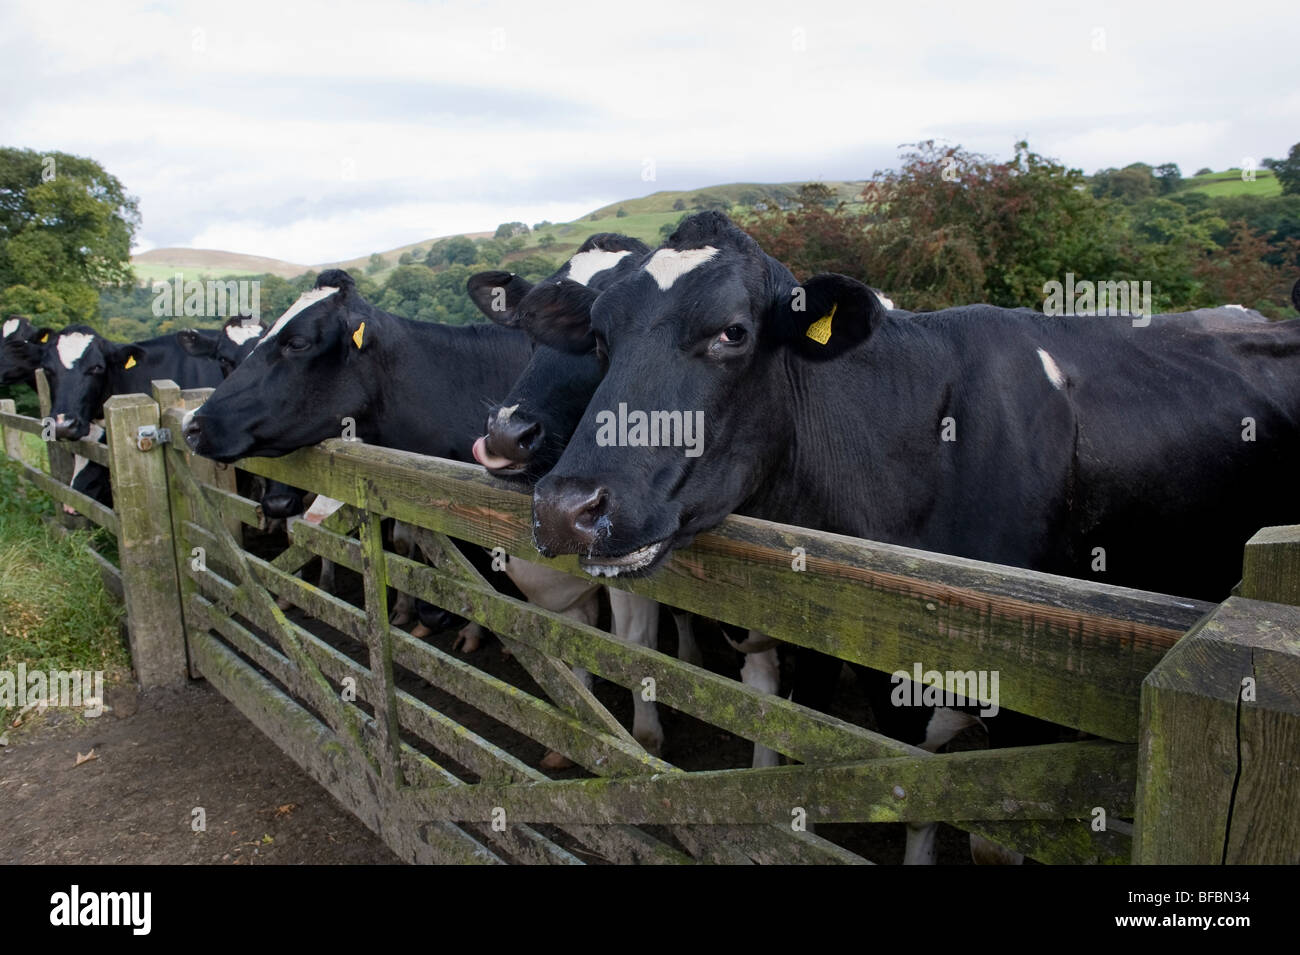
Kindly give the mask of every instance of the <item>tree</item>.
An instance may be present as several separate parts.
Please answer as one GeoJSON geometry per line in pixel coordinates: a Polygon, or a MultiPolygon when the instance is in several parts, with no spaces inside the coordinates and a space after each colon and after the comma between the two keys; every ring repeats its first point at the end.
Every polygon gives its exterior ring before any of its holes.
{"type": "Polygon", "coordinates": [[[1273,171],[1281,184],[1283,195],[1300,195],[1300,142],[1291,147],[1285,160],[1265,159],[1263,165],[1273,171]]]}
{"type": "Polygon", "coordinates": [[[494,239],[508,239],[514,236],[528,234],[529,230],[528,226],[522,222],[514,221],[516,222],[503,223],[498,226],[494,235],[494,239]]]}
{"type": "Polygon", "coordinates": [[[554,235],[550,233],[547,233],[539,237],[537,245],[543,249],[548,249],[555,244],[557,240],[554,235]]]}
{"type": "Polygon", "coordinates": [[[1177,164],[1171,162],[1155,167],[1154,175],[1160,184],[1161,195],[1167,195],[1178,190],[1182,184],[1181,172],[1177,164]]]}
{"type": "Polygon", "coordinates": [[[1213,173],[1213,170],[1208,167],[1201,167],[1195,174],[1196,178],[1205,175],[1209,175],[1213,173]]]}
{"type": "Polygon", "coordinates": [[[868,240],[863,258],[866,279],[909,309],[930,309],[981,301],[1004,306],[1042,306],[1044,283],[1063,280],[1067,271],[1083,278],[1124,279],[1121,251],[1124,223],[1121,209],[1087,191],[1082,173],[1033,152],[1025,141],[1016,144],[1014,158],[1005,163],[955,147],[943,147],[929,140],[911,147],[899,171],[877,172],[862,194],[868,208],[868,240]]]}
{"type": "Polygon", "coordinates": [[[687,207],[684,199],[680,197],[673,201],[672,208],[673,211],[685,211],[687,207]]]}
{"type": "Polygon", "coordinates": [[[387,267],[387,263],[379,253],[372,253],[365,268],[365,274],[374,275],[382,271],[387,267]]]}
{"type": "Polygon", "coordinates": [[[478,257],[478,250],[473,241],[462,235],[450,238],[443,250],[443,255],[446,263],[452,265],[472,265],[478,257]]]}
{"type": "Polygon", "coordinates": [[[137,199],[127,194],[120,181],[93,160],[60,152],[39,153],[26,149],[0,148],[0,300],[22,299],[45,310],[32,315],[33,319],[54,323],[93,322],[98,320],[98,287],[133,283],[134,277],[130,264],[130,248],[140,221],[137,199]]]}
{"type": "Polygon", "coordinates": [[[537,223],[533,226],[533,231],[535,232],[552,225],[552,223],[548,220],[542,220],[541,222],[537,223]]]}
{"type": "Polygon", "coordinates": [[[616,212],[616,218],[627,217],[628,213],[626,211],[624,207],[619,207],[616,212]]]}
{"type": "Polygon", "coordinates": [[[1267,258],[1272,249],[1270,235],[1253,230],[1243,219],[1230,224],[1231,237],[1225,246],[1215,248],[1196,264],[1196,275],[1204,284],[1207,304],[1240,304],[1257,309],[1272,317],[1280,317],[1283,313],[1277,304],[1286,300],[1300,261],[1300,239],[1293,238],[1286,240],[1283,261],[1279,264],[1271,264],[1267,258]]]}

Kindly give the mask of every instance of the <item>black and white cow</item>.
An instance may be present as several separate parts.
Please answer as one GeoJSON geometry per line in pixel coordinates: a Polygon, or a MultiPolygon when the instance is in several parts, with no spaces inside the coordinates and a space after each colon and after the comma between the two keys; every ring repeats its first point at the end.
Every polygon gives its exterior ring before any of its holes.
{"type": "Polygon", "coordinates": [[[183,388],[209,387],[221,383],[221,366],[215,359],[189,356],[174,334],[134,343],[112,343],[87,326],[74,325],[53,334],[43,351],[41,365],[49,381],[56,436],[65,440],[85,437],[92,422],[102,418],[104,401],[115,394],[151,393],[153,379],[171,379],[183,388]]]}
{"type": "MultiPolygon", "coordinates": [[[[486,433],[474,442],[472,456],[493,475],[517,483],[531,484],[557,459],[604,371],[602,360],[591,350],[577,355],[540,345],[505,400],[489,412],[486,433]]],[[[488,271],[471,276],[466,286],[471,297],[488,318],[506,327],[517,327],[525,314],[554,310],[558,318],[577,301],[583,314],[601,291],[631,272],[650,250],[638,240],[616,233],[601,233],[588,237],[555,274],[533,285],[512,272],[488,271]]],[[[594,618],[594,602],[601,588],[557,571],[514,558],[506,566],[519,589],[541,597],[534,601],[578,619],[594,618]],[[558,593],[564,595],[565,607],[550,606],[558,593]]],[[[655,648],[658,641],[659,605],[653,600],[611,588],[608,592],[614,635],[631,643],[655,648]]],[[[665,736],[655,703],[633,691],[633,735],[650,753],[661,754],[665,736]]],[[[690,614],[674,610],[679,658],[698,665],[701,661],[690,614]]],[[[563,765],[559,754],[547,754],[547,766],[563,765]]]]}
{"type": "MultiPolygon", "coordinates": [[[[529,317],[525,327],[540,341],[581,351],[594,339],[609,357],[609,368],[559,462],[534,488],[534,531],[543,554],[574,553],[593,574],[645,574],[731,512],[972,558],[1090,578],[1094,547],[1106,548],[1108,583],[1221,600],[1239,576],[1242,544],[1259,526],[1300,521],[1300,500],[1289,490],[1300,454],[1300,322],[1215,324],[1165,315],[1140,328],[1127,318],[1043,316],[980,305],[912,316],[889,315],[865,285],[840,275],[818,275],[803,284],[719,213],[693,215],[638,271],[599,296],[586,323],[529,317]],[[603,439],[618,408],[700,414],[704,424],[701,453],[688,455],[681,446],[618,446],[603,439]]],[[[873,705],[884,733],[932,747],[949,728],[941,710],[917,727],[913,715],[873,705]]]]}
{"type": "Polygon", "coordinates": [[[34,326],[26,316],[11,315],[0,322],[0,385],[25,384],[35,388],[34,371],[39,368],[43,349],[52,333],[52,329],[34,326]]]}
{"type": "Polygon", "coordinates": [[[224,376],[228,376],[251,352],[267,329],[264,323],[250,316],[236,316],[228,319],[216,335],[206,330],[185,329],[177,333],[178,342],[189,355],[199,358],[215,359],[219,364],[224,376]]]}
{"type": "MultiPolygon", "coordinates": [[[[540,344],[529,365],[500,406],[489,412],[484,436],[474,442],[474,458],[496,477],[531,485],[548,472],[561,455],[606,371],[606,361],[592,340],[588,349],[576,354],[540,344]]],[[[499,272],[483,272],[469,278],[470,295],[491,320],[512,327],[533,323],[535,315],[546,313],[551,322],[585,321],[597,293],[635,272],[651,253],[643,244],[628,245],[624,236],[602,234],[589,237],[578,252],[620,252],[629,248],[634,254],[612,260],[610,268],[577,287],[563,283],[563,270],[533,288],[517,276],[499,272]],[[504,297],[497,291],[503,287],[510,293],[504,297]]],[[[741,681],[763,692],[775,694],[779,689],[780,671],[776,642],[755,631],[733,637],[724,626],[725,639],[742,655],[741,681]]],[[[657,641],[657,614],[649,611],[655,606],[651,600],[610,588],[616,635],[630,642],[655,648],[657,641]]],[[[634,695],[634,737],[658,753],[664,737],[655,704],[634,695]]],[[[680,657],[688,662],[701,663],[688,614],[674,609],[680,657]]],[[[777,765],[779,755],[762,745],[755,745],[753,766],[777,765]]],[[[872,290],[887,309],[895,305],[876,289],[872,290]]]]}

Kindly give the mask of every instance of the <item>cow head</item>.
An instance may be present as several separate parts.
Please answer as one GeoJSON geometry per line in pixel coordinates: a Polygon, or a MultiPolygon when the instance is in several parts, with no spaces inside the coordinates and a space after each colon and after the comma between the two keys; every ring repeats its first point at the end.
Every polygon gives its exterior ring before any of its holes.
{"type": "Polygon", "coordinates": [[[223,377],[227,377],[247,358],[266,331],[266,325],[248,316],[240,316],[228,319],[221,330],[215,335],[193,329],[185,329],[177,333],[178,340],[185,351],[194,357],[215,359],[220,365],[223,377]]]}
{"type": "MultiPolygon", "coordinates": [[[[645,573],[700,532],[714,526],[759,490],[768,472],[784,460],[797,439],[791,393],[800,387],[800,363],[834,358],[864,341],[886,313],[868,286],[840,275],[820,275],[799,286],[788,271],[720,213],[702,213],[686,219],[666,244],[643,261],[636,272],[606,289],[592,306],[589,323],[552,321],[548,315],[525,316],[523,324],[533,336],[559,345],[582,350],[592,338],[608,358],[608,369],[557,465],[534,488],[534,537],[543,554],[578,553],[589,572],[607,575],[645,573]]],[[[848,463],[827,461],[827,468],[848,463]]]]}
{"type": "MultiPolygon", "coordinates": [[[[567,351],[540,344],[506,400],[488,412],[485,434],[473,445],[473,457],[494,476],[531,482],[547,472],[558,459],[604,373],[604,360],[591,339],[579,333],[577,351],[567,351]]],[[[468,279],[468,293],[485,315],[499,324],[516,327],[580,329],[589,323],[591,306],[602,291],[632,272],[650,250],[643,242],[624,235],[605,233],[590,236],[572,257],[551,276],[533,286],[515,274],[498,271],[481,272],[468,279]]]]}
{"type": "Polygon", "coordinates": [[[227,463],[249,455],[278,456],[344,433],[346,417],[357,421],[372,408],[383,376],[367,359],[385,316],[358,295],[353,279],[342,269],[321,272],[313,289],[303,294],[257,341],[249,354],[214,391],[205,403],[187,418],[183,435],[193,452],[227,463]]]}
{"type": "Polygon", "coordinates": [[[136,344],[111,342],[86,325],[74,325],[52,334],[41,354],[41,366],[46,375],[51,390],[51,414],[55,421],[55,435],[61,439],[77,439],[85,437],[92,422],[103,417],[104,400],[116,391],[112,384],[145,357],[145,351],[136,344]]]}
{"type": "Polygon", "coordinates": [[[35,370],[41,366],[42,355],[52,333],[51,329],[34,327],[26,316],[11,315],[0,321],[0,384],[12,384],[29,381],[35,370]]]}

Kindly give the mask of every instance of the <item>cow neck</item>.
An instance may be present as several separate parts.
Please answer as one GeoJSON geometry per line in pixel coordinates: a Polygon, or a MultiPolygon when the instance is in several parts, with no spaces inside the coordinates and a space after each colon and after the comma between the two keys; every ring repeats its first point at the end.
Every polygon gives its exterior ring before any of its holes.
{"type": "MultiPolygon", "coordinates": [[[[951,366],[938,358],[943,346],[931,332],[906,319],[888,316],[866,342],[834,359],[817,363],[787,351],[778,398],[790,408],[788,432],[774,439],[759,491],[737,511],[755,517],[872,539],[894,541],[906,538],[916,518],[912,511],[922,508],[931,495],[926,474],[912,468],[900,475],[899,465],[917,459],[917,435],[931,431],[928,421],[937,408],[915,403],[915,391],[904,386],[904,376],[919,373],[920,355],[932,370],[951,366]],[[900,498],[913,505],[900,511],[900,498]]],[[[924,387],[928,394],[945,394],[944,383],[931,376],[924,387]]]]}
{"type": "Polygon", "coordinates": [[[481,434],[487,409],[506,394],[527,364],[532,349],[528,337],[520,331],[487,324],[456,326],[411,320],[376,311],[368,321],[366,336],[378,353],[373,366],[381,371],[373,385],[369,407],[359,416],[358,431],[369,442],[392,448],[459,460],[470,461],[473,441],[481,434]]]}

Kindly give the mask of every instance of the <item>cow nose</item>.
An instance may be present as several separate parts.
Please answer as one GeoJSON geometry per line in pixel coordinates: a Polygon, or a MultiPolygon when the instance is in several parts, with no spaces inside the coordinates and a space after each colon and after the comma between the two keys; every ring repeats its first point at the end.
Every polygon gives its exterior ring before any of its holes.
{"type": "Polygon", "coordinates": [[[541,445],[545,430],[540,423],[515,416],[503,423],[498,420],[488,429],[486,445],[489,452],[506,457],[517,463],[524,463],[530,460],[541,445]]]}
{"type": "Polygon", "coordinates": [[[284,493],[264,496],[261,503],[263,514],[272,519],[284,519],[302,513],[304,506],[301,496],[284,493]]]}
{"type": "Polygon", "coordinates": [[[182,426],[182,434],[187,445],[191,451],[197,451],[199,442],[202,435],[202,429],[197,417],[191,413],[187,414],[182,426]]]}
{"type": "Polygon", "coordinates": [[[57,438],[67,440],[75,440],[83,434],[81,422],[76,416],[56,415],[55,424],[55,434],[57,438]]]}
{"type": "Polygon", "coordinates": [[[573,553],[590,553],[602,537],[608,534],[612,526],[610,518],[613,508],[613,497],[609,489],[590,481],[560,479],[552,482],[539,484],[534,497],[534,541],[544,554],[573,553]]]}

